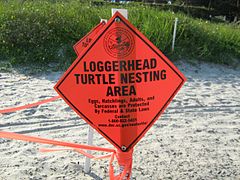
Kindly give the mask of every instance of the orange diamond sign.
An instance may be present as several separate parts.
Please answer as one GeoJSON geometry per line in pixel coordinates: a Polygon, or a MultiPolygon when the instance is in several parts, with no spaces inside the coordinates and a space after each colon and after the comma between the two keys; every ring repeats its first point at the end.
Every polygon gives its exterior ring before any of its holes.
{"type": "Polygon", "coordinates": [[[95,37],[101,28],[105,25],[105,21],[104,21],[100,23],[96,26],[86,35],[76,43],[73,47],[77,55],[79,55],[83,49],[87,47],[95,37]]]}
{"type": "Polygon", "coordinates": [[[96,36],[82,52],[58,82],[54,88],[69,106],[81,117],[116,147],[122,151],[129,151],[144,135],[164,111],[186,80],[182,73],[177,69],[163,53],[159,50],[140,32],[124,18],[118,11],[98,32],[96,36]]]}

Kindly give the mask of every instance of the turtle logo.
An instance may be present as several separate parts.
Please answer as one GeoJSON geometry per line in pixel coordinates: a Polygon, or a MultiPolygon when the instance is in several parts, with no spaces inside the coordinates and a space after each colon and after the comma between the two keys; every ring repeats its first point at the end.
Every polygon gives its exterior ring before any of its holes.
{"type": "Polygon", "coordinates": [[[127,30],[123,28],[114,28],[107,33],[104,38],[104,47],[107,53],[111,56],[115,58],[122,58],[127,56],[133,51],[135,43],[134,40],[133,35],[127,30]]]}

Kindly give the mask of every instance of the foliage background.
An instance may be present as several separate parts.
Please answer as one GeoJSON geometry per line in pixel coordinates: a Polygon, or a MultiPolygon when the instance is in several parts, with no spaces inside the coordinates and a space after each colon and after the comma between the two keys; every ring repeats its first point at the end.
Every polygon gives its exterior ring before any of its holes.
{"type": "MultiPolygon", "coordinates": [[[[104,4],[100,6],[87,1],[71,0],[61,1],[53,0],[49,1],[45,0],[33,1],[27,0],[23,1],[15,0],[10,1],[0,1],[0,58],[1,62],[7,62],[12,65],[17,64],[25,64],[34,63],[43,66],[50,63],[56,63],[56,68],[61,68],[66,69],[76,56],[72,48],[74,44],[97,24],[98,24],[101,18],[108,19],[111,17],[111,9],[117,5],[108,4],[104,4]]],[[[226,24],[220,23],[212,23],[206,20],[198,19],[179,13],[174,13],[170,11],[161,11],[157,8],[146,6],[139,3],[119,4],[117,8],[126,8],[129,12],[129,20],[159,48],[172,59],[195,59],[225,64],[233,65],[239,63],[240,55],[240,32],[239,25],[226,24]],[[176,48],[173,54],[171,50],[172,34],[175,16],[179,18],[179,22],[177,32],[176,48]]]]}

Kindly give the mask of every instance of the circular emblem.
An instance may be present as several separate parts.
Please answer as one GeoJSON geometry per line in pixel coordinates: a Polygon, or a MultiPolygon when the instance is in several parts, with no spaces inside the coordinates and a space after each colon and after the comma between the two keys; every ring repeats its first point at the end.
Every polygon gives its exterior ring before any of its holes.
{"type": "Polygon", "coordinates": [[[122,58],[127,56],[133,51],[134,47],[135,44],[133,35],[127,30],[123,28],[114,28],[107,33],[104,38],[104,47],[106,52],[111,56],[115,58],[122,58]]]}

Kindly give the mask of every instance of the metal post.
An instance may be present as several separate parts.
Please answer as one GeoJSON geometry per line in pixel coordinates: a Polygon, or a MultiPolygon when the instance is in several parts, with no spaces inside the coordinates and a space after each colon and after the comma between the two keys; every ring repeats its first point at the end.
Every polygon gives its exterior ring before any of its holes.
{"type": "Polygon", "coordinates": [[[173,34],[172,47],[172,53],[174,50],[175,44],[176,34],[177,28],[178,18],[175,18],[174,29],[173,34]]]}
{"type": "MultiPolygon", "coordinates": [[[[127,19],[128,19],[128,11],[125,9],[112,9],[112,16],[118,11],[120,13],[127,19]]],[[[87,144],[90,145],[94,144],[93,143],[93,128],[92,130],[91,126],[89,126],[88,133],[88,140],[87,144]]],[[[85,157],[87,158],[85,158],[84,171],[85,173],[89,173],[90,171],[90,158],[85,157]]],[[[103,21],[107,21],[102,19],[101,18],[101,22],[103,21]]],[[[120,167],[120,172],[122,168],[125,169],[123,168],[125,167],[120,167]]],[[[90,151],[86,151],[89,153],[90,153],[90,151]]]]}
{"type": "MultiPolygon", "coordinates": [[[[128,19],[128,10],[126,9],[112,9],[112,16],[118,11],[120,13],[127,19],[128,19]]],[[[122,173],[123,172],[125,167],[121,165],[120,166],[119,173],[122,173]]],[[[124,180],[127,180],[132,179],[132,174],[131,177],[125,177],[124,176],[124,180]]],[[[129,173],[131,173],[130,171],[129,173]]],[[[128,176],[128,174],[126,175],[128,176]]]]}
{"type": "Polygon", "coordinates": [[[127,19],[128,19],[128,10],[126,9],[118,9],[112,8],[112,16],[118,11],[120,13],[127,19]]]}
{"type": "MultiPolygon", "coordinates": [[[[88,139],[87,143],[88,145],[92,145],[93,143],[93,130],[91,126],[89,124],[88,133],[88,139]]],[[[84,170],[85,173],[89,173],[90,171],[90,158],[86,157],[85,159],[84,170]]],[[[87,153],[91,153],[88,149],[87,153]]]]}

